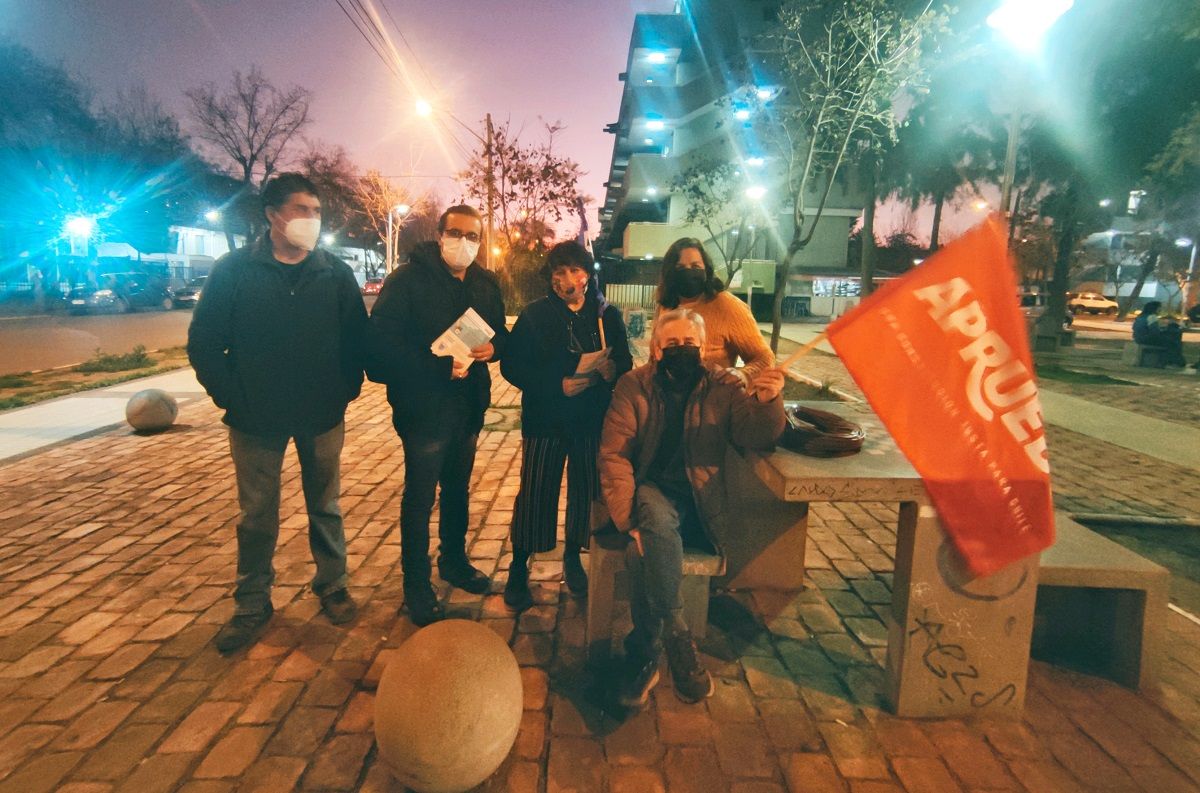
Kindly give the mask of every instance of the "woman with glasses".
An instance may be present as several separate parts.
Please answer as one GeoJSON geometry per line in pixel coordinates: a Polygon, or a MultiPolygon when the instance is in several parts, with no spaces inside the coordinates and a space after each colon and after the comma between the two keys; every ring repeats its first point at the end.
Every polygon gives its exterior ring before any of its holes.
{"type": "Polygon", "coordinates": [[[512,330],[501,366],[502,375],[522,391],[522,459],[521,480],[511,528],[513,555],[504,595],[505,604],[519,611],[533,604],[528,583],[530,554],[553,550],[556,544],[558,509],[564,466],[567,474],[567,500],[564,559],[564,578],[570,591],[578,597],[587,594],[587,579],[579,553],[590,542],[590,505],[599,495],[597,457],[600,432],[615,381],[633,365],[620,310],[606,303],[592,278],[593,257],[577,242],[562,242],[550,249],[545,266],[551,281],[548,295],[525,306],[512,330]]]}
{"type": "Polygon", "coordinates": [[[673,243],[664,254],[658,287],[656,317],[665,311],[683,307],[703,316],[707,335],[704,351],[705,364],[725,369],[724,379],[737,380],[746,385],[759,373],[773,365],[774,357],[747,305],[725,290],[724,284],[715,275],[712,261],[697,238],[681,238],[673,243]],[[739,357],[744,364],[740,369],[736,365],[739,357]]]}

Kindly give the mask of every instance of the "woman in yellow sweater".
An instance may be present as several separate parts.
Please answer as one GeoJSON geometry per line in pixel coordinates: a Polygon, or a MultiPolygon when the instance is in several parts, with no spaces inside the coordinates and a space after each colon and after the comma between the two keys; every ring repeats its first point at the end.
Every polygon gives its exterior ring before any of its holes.
{"type": "Polygon", "coordinates": [[[748,306],[725,290],[724,284],[715,276],[712,262],[699,240],[694,238],[681,238],[673,243],[664,255],[658,286],[656,316],[664,311],[682,307],[696,311],[704,318],[707,338],[704,355],[706,364],[725,368],[729,376],[747,384],[755,375],[774,364],[773,354],[763,338],[748,306]],[[739,357],[743,363],[742,369],[736,366],[739,357]]]}

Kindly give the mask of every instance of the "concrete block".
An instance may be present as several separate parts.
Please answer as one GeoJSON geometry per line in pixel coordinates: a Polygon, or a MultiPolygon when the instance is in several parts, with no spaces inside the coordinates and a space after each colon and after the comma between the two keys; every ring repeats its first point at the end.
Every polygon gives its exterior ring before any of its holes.
{"type": "Polygon", "coordinates": [[[1162,347],[1147,345],[1141,345],[1131,340],[1126,342],[1122,350],[1121,361],[1124,364],[1138,367],[1163,368],[1166,362],[1165,351],[1162,347]]]}
{"type": "Polygon", "coordinates": [[[1169,571],[1060,514],[1056,521],[1056,544],[1042,553],[1032,650],[1034,657],[1105,677],[1137,690],[1155,685],[1168,610],[1169,571]]]}
{"type": "MultiPolygon", "coordinates": [[[[618,584],[618,576],[625,573],[625,550],[612,550],[601,547],[593,540],[589,549],[589,571],[587,610],[587,641],[589,661],[601,664],[609,655],[611,650],[616,602],[628,588],[618,584]]],[[[710,579],[725,572],[725,560],[721,556],[685,548],[683,567],[684,576],[681,591],[684,607],[684,618],[696,639],[706,636],[710,579]]]]}

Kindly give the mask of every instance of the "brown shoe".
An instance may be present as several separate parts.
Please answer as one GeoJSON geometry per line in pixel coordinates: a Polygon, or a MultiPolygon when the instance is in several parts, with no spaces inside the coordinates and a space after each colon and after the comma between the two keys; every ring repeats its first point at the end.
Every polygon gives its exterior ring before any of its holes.
{"type": "Polygon", "coordinates": [[[714,683],[709,673],[701,664],[697,648],[690,632],[681,631],[670,635],[665,640],[667,658],[677,696],[681,700],[687,703],[696,703],[712,695],[715,689],[714,683]]]}

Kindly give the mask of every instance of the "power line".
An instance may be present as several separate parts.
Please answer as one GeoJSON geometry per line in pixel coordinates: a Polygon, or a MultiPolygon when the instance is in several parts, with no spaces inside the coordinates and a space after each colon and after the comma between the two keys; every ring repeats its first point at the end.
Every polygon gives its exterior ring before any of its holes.
{"type": "Polygon", "coordinates": [[[380,4],[383,8],[389,20],[399,36],[401,40],[412,56],[414,61],[429,85],[433,86],[435,84],[431,76],[424,67],[420,58],[397,23],[391,12],[386,0],[380,0],[380,4]]]}
{"type": "MultiPolygon", "coordinates": [[[[334,0],[362,38],[390,71],[397,77],[402,77],[393,63],[386,57],[377,44],[370,36],[365,29],[350,11],[343,3],[343,0],[334,0]]],[[[347,0],[353,5],[353,0],[347,0]]]]}

